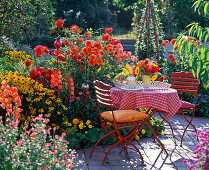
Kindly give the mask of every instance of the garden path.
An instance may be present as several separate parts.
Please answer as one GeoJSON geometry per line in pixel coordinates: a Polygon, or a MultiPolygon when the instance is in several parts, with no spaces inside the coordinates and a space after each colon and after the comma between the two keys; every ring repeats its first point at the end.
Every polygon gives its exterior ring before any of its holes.
{"type": "MultiPolygon", "coordinates": [[[[130,149],[128,158],[124,153],[120,154],[119,155],[120,147],[116,147],[109,153],[108,158],[105,165],[100,165],[104,157],[104,153],[96,148],[91,160],[89,157],[92,147],[81,149],[77,151],[79,158],[87,162],[87,166],[80,168],[83,170],[173,170],[187,170],[187,164],[183,164],[183,160],[187,159],[192,158],[192,153],[195,149],[195,145],[199,143],[194,136],[194,132],[187,132],[184,138],[183,145],[184,146],[180,147],[180,137],[173,138],[170,136],[165,134],[170,134],[170,130],[168,125],[166,123],[166,129],[165,133],[159,136],[159,138],[164,145],[169,154],[170,155],[166,156],[161,149],[158,144],[153,142],[153,138],[143,138],[138,141],[134,141],[134,143],[138,148],[141,152],[144,158],[145,163],[143,166],[141,163],[140,156],[134,151],[130,149]]],[[[197,130],[202,130],[204,131],[209,130],[209,118],[204,118],[196,117],[193,119],[193,123],[197,128],[197,130]]],[[[182,115],[176,115],[169,119],[173,127],[181,128],[185,127],[184,119],[182,115]]],[[[182,131],[175,129],[175,135],[179,135],[182,134],[182,131]]],[[[110,146],[104,144],[103,149],[107,151],[110,146]]],[[[158,114],[154,115],[159,118],[160,118],[158,114]]],[[[188,127],[191,129],[192,127],[188,127]]]]}

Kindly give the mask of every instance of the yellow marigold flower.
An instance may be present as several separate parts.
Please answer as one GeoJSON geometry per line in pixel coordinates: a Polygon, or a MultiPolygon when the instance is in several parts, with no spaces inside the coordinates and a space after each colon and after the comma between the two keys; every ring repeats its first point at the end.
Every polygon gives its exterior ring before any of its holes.
{"type": "Polygon", "coordinates": [[[94,127],[92,125],[88,125],[88,128],[92,129],[90,128],[94,127]]]}
{"type": "Polygon", "coordinates": [[[139,136],[137,134],[135,137],[136,140],[139,140],[139,136]]]}
{"type": "Polygon", "coordinates": [[[64,104],[63,106],[62,104],[63,110],[68,110],[68,109],[64,104]]]}
{"type": "Polygon", "coordinates": [[[85,134],[89,133],[87,132],[89,131],[85,131],[85,134]]]}
{"type": "Polygon", "coordinates": [[[57,98],[56,101],[57,103],[61,103],[63,101],[59,98],[57,98]]]}
{"type": "Polygon", "coordinates": [[[44,111],[44,109],[42,108],[38,110],[38,112],[43,113],[44,111]]]}
{"type": "Polygon", "coordinates": [[[66,125],[71,126],[72,126],[72,123],[69,123],[66,125]]]}
{"type": "Polygon", "coordinates": [[[60,115],[62,113],[59,111],[57,111],[57,114],[60,115]]]}
{"type": "Polygon", "coordinates": [[[73,124],[75,124],[75,125],[79,123],[79,119],[75,118],[74,120],[73,118],[73,124]]]}
{"type": "Polygon", "coordinates": [[[8,54],[10,52],[6,51],[5,54],[8,54]]]}
{"type": "Polygon", "coordinates": [[[145,130],[143,128],[141,131],[142,134],[145,134],[145,130]]]}
{"type": "Polygon", "coordinates": [[[47,100],[44,102],[48,105],[50,105],[52,102],[53,101],[47,100]]]}
{"type": "Polygon", "coordinates": [[[101,71],[101,67],[96,71],[99,72],[101,71]]]}
{"type": "Polygon", "coordinates": [[[51,117],[51,114],[49,112],[48,114],[44,114],[44,117],[49,118],[47,117],[51,117]]]}
{"type": "Polygon", "coordinates": [[[153,81],[154,81],[159,77],[157,75],[153,75],[151,79],[153,81]]]}
{"type": "Polygon", "coordinates": [[[54,107],[49,107],[49,111],[53,111],[54,109],[54,107]]]}
{"type": "Polygon", "coordinates": [[[92,122],[90,120],[87,120],[86,125],[88,125],[92,122]]]}
{"type": "Polygon", "coordinates": [[[107,74],[107,78],[111,79],[110,78],[110,74],[107,74]]]}
{"type": "Polygon", "coordinates": [[[79,129],[81,129],[82,130],[84,126],[83,127],[83,123],[80,123],[79,125],[79,129]]]}

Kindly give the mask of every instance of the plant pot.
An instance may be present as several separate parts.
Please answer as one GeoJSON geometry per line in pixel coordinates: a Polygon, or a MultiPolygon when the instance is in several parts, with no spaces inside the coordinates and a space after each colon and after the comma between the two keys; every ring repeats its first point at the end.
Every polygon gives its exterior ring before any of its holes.
{"type": "Polygon", "coordinates": [[[149,85],[151,82],[152,75],[142,75],[142,78],[143,84],[149,85]]]}

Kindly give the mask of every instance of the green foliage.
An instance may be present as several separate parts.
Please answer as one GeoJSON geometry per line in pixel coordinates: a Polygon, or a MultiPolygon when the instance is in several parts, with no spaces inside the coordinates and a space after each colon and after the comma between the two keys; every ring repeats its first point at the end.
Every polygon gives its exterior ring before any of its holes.
{"type": "Polygon", "coordinates": [[[37,1],[29,0],[1,0],[0,3],[0,28],[1,28],[0,32],[0,36],[5,36],[16,41],[28,43],[29,42],[35,37],[39,37],[42,34],[47,34],[49,26],[50,26],[53,16],[53,11],[51,7],[51,2],[48,0],[35,0],[37,1]]]}
{"type": "Polygon", "coordinates": [[[89,28],[97,29],[103,27],[111,26],[111,23],[113,15],[111,11],[109,9],[107,4],[105,0],[79,0],[81,1],[74,0],[68,1],[70,0],[62,0],[59,5],[61,9],[60,9],[63,13],[58,17],[62,17],[66,19],[65,24],[68,26],[76,24],[84,29],[89,28]]]}
{"type": "MultiPolygon", "coordinates": [[[[202,83],[209,86],[209,49],[207,45],[209,41],[209,27],[203,27],[199,26],[196,22],[191,24],[186,27],[190,27],[188,34],[189,36],[193,37],[192,39],[182,34],[179,35],[177,39],[177,43],[179,54],[182,56],[186,56],[189,62],[189,64],[192,69],[193,74],[197,74],[197,78],[199,79],[200,83],[202,83]]],[[[208,6],[205,0],[205,3],[198,1],[196,1],[193,6],[194,6],[195,10],[201,11],[201,8],[205,9],[204,10],[205,15],[208,15],[207,6],[208,6]]]]}

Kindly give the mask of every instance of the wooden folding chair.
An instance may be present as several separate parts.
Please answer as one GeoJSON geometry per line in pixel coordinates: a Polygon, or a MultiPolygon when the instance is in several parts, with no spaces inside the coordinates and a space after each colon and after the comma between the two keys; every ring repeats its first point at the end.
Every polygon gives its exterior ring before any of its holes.
{"type": "MultiPolygon", "coordinates": [[[[117,140],[117,142],[111,146],[109,150],[107,151],[105,156],[102,162],[102,166],[103,165],[109,153],[114,147],[118,145],[122,145],[123,147],[120,153],[124,150],[126,154],[127,155],[128,155],[127,146],[129,145],[133,146],[133,148],[129,148],[138,152],[141,158],[143,164],[144,162],[141,152],[138,149],[131,141],[136,134],[137,130],[138,129],[140,124],[145,124],[150,128],[152,129],[146,119],[148,116],[145,112],[141,112],[134,110],[113,110],[114,106],[113,102],[111,98],[110,93],[111,86],[110,86],[99,81],[94,81],[94,86],[98,105],[99,111],[99,115],[101,123],[102,126],[107,133],[106,135],[99,139],[93,148],[89,157],[91,158],[95,148],[97,148],[105,152],[105,151],[96,146],[105,138],[109,136],[114,136],[117,140]],[[132,128],[124,138],[119,132],[119,128],[126,127],[131,126],[132,128]],[[114,128],[114,130],[110,131],[105,126],[106,122],[108,122],[112,124],[114,128]],[[100,106],[104,106],[110,108],[110,111],[102,112],[101,114],[100,110],[100,106]]],[[[151,131],[155,134],[153,130],[151,131]]]]}
{"type": "MultiPolygon", "coordinates": [[[[182,101],[182,105],[178,111],[177,113],[181,113],[188,124],[184,130],[184,131],[181,137],[181,141],[180,146],[182,146],[183,138],[185,134],[185,133],[190,125],[194,128],[195,132],[197,133],[196,127],[192,124],[192,122],[195,112],[197,98],[198,90],[199,83],[196,77],[195,78],[191,72],[186,73],[184,72],[174,72],[172,73],[171,82],[171,88],[173,88],[177,90],[177,92],[184,93],[190,93],[195,94],[195,100],[194,104],[190,103],[186,101],[182,101]],[[193,111],[193,113],[190,121],[186,118],[185,113],[189,112],[187,111],[193,111]]],[[[157,130],[158,133],[159,128],[164,121],[166,121],[169,125],[172,131],[173,137],[174,135],[173,129],[169,121],[165,120],[161,113],[160,112],[162,111],[158,110],[156,111],[159,112],[160,115],[163,120],[160,124],[157,130]]]]}

